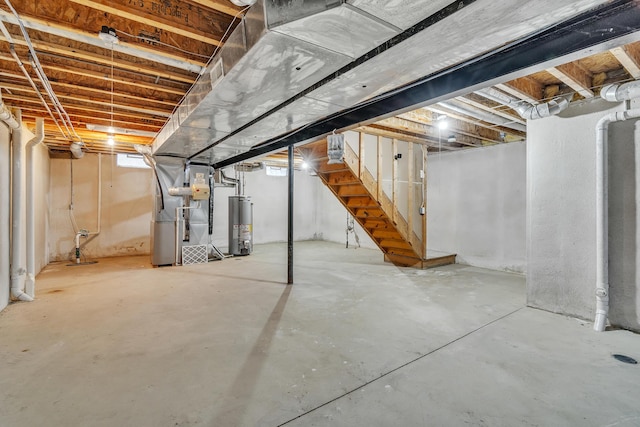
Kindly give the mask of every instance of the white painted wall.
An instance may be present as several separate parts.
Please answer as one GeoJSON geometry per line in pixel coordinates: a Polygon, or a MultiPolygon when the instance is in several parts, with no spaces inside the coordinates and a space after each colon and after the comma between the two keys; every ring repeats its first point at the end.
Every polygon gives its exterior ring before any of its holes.
{"type": "MultiPolygon", "coordinates": [[[[10,220],[11,206],[11,141],[9,129],[4,123],[0,123],[0,255],[0,311],[10,302],[10,244],[11,224],[10,220]]],[[[41,145],[34,148],[33,154],[34,168],[36,172],[34,184],[35,212],[35,271],[36,275],[48,262],[48,252],[46,246],[46,240],[48,221],[49,158],[47,148],[41,145]]],[[[21,215],[22,219],[19,235],[13,237],[21,242],[22,248],[18,262],[19,268],[26,268],[26,169],[24,159],[25,149],[23,149],[22,162],[23,166],[21,215]]],[[[23,148],[34,136],[23,123],[22,138],[23,148]]],[[[23,287],[25,276],[23,276],[23,287]]]]}
{"type": "Polygon", "coordinates": [[[450,153],[429,154],[427,165],[427,248],[431,250],[457,254],[457,262],[492,269],[519,272],[524,272],[526,268],[526,157],[526,150],[524,141],[450,153]]]}
{"type": "MultiPolygon", "coordinates": [[[[528,211],[528,256],[527,301],[530,306],[587,319],[593,319],[595,307],[595,128],[597,121],[604,115],[624,107],[597,100],[573,106],[558,117],[529,122],[527,155],[528,183],[527,195],[528,211]]],[[[610,210],[610,320],[615,325],[636,330],[640,329],[638,286],[638,243],[640,236],[638,229],[637,190],[640,186],[638,167],[638,141],[633,141],[633,125],[629,123],[617,123],[610,126],[610,160],[609,164],[610,210]]]]}
{"type": "MultiPolygon", "coordinates": [[[[102,155],[102,202],[101,233],[94,238],[87,239],[81,238],[82,254],[89,260],[101,257],[150,254],[150,222],[155,182],[151,169],[122,168],[115,165],[115,156],[102,155]]],[[[69,206],[71,202],[71,162],[73,162],[73,177],[74,211],[78,227],[92,231],[97,231],[98,205],[97,199],[98,181],[98,154],[87,154],[81,159],[51,159],[50,208],[50,229],[48,241],[51,260],[65,260],[74,259],[75,233],[70,219],[69,206]]]]}
{"type": "MultiPolygon", "coordinates": [[[[316,186],[318,187],[318,196],[317,200],[318,220],[317,226],[319,231],[318,233],[323,240],[346,244],[347,210],[340,202],[336,196],[327,188],[317,176],[313,177],[316,186]]],[[[355,221],[355,233],[357,234],[361,247],[373,249],[379,249],[373,241],[359,224],[355,221]]],[[[349,247],[357,247],[354,233],[350,233],[349,238],[349,247]]]]}

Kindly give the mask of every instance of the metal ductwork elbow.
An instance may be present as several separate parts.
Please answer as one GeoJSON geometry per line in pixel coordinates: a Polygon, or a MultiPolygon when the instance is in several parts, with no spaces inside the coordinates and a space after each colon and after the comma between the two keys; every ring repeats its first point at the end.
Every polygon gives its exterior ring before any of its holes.
{"type": "Polygon", "coordinates": [[[253,5],[256,1],[257,0],[230,0],[234,5],[242,7],[245,7],[253,5]]]}
{"type": "Polygon", "coordinates": [[[618,102],[625,101],[640,97],[640,81],[634,81],[622,84],[612,84],[603,86],[600,93],[600,96],[607,101],[612,102],[618,102]]]}
{"type": "Polygon", "coordinates": [[[551,116],[556,115],[565,110],[569,105],[573,94],[565,95],[559,96],[546,103],[537,105],[523,104],[518,105],[515,109],[522,118],[529,120],[534,120],[551,116]]]}
{"type": "Polygon", "coordinates": [[[72,142],[70,145],[70,150],[74,157],[78,159],[82,158],[84,156],[84,152],[82,150],[83,145],[80,143],[76,142],[72,142]]]}

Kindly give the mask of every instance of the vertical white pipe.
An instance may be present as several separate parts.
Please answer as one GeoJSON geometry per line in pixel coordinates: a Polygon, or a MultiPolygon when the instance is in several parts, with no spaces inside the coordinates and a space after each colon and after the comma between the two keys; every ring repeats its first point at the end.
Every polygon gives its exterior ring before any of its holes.
{"type": "Polygon", "coordinates": [[[608,209],[607,160],[608,127],[610,123],[640,117],[640,109],[635,109],[610,114],[601,118],[596,125],[596,257],[596,313],[594,321],[594,330],[600,332],[605,331],[609,309],[609,285],[608,262],[608,209]]]}
{"type": "Polygon", "coordinates": [[[26,264],[27,270],[27,275],[25,285],[25,291],[30,297],[35,298],[35,203],[34,186],[35,176],[35,170],[33,162],[33,153],[34,147],[41,143],[44,139],[44,118],[36,118],[36,135],[27,143],[25,155],[26,173],[26,194],[27,202],[26,206],[27,210],[26,233],[27,255],[27,260],[26,264]]]}
{"type": "Polygon", "coordinates": [[[615,113],[604,117],[599,120],[596,126],[596,163],[595,167],[596,175],[596,292],[596,313],[594,323],[594,330],[600,332],[605,330],[609,306],[609,301],[608,292],[609,288],[608,277],[608,223],[607,218],[608,196],[606,166],[607,157],[606,152],[606,147],[608,139],[608,131],[609,123],[614,119],[615,113]]]}
{"type": "MultiPolygon", "coordinates": [[[[12,197],[11,201],[12,211],[11,223],[12,227],[11,250],[11,266],[10,270],[11,278],[11,294],[12,298],[23,301],[33,301],[33,298],[22,291],[22,281],[25,271],[20,265],[20,258],[22,246],[20,236],[20,231],[22,223],[21,207],[22,199],[22,126],[12,131],[12,197]]],[[[21,125],[21,112],[17,109],[16,116],[16,121],[21,125]]]]}

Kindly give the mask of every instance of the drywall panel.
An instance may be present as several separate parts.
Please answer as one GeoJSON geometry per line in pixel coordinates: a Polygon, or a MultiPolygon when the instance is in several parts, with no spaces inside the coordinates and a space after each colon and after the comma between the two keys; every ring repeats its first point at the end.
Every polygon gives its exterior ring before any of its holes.
{"type": "MultiPolygon", "coordinates": [[[[251,197],[253,205],[253,231],[254,243],[283,242],[288,240],[288,176],[269,176],[264,169],[253,172],[248,172],[240,175],[240,179],[244,182],[244,194],[251,197]]],[[[322,214],[316,203],[317,192],[316,177],[311,176],[305,171],[295,171],[294,180],[294,240],[310,240],[323,238],[318,234],[317,223],[317,217],[322,214]]],[[[234,188],[216,187],[214,191],[214,224],[213,243],[219,248],[224,250],[228,249],[228,197],[236,194],[234,188]]],[[[233,168],[226,171],[227,176],[234,176],[233,168]]]]}
{"type": "Polygon", "coordinates": [[[149,254],[150,223],[155,181],[151,169],[126,168],[115,166],[115,156],[107,155],[87,154],[81,159],[51,159],[49,252],[51,260],[74,260],[75,232],[69,207],[73,205],[73,214],[78,228],[96,232],[100,224],[100,233],[85,239],[81,237],[82,260],[91,260],[100,257],[149,254]],[[99,187],[102,192],[102,202],[99,208],[98,201],[99,187]]]}
{"type": "Polygon", "coordinates": [[[525,183],[526,151],[524,142],[512,143],[456,152],[429,154],[427,162],[427,246],[429,250],[456,253],[458,262],[486,268],[524,273],[526,262],[526,188],[525,183]]]}
{"type": "MultiPolygon", "coordinates": [[[[559,116],[528,123],[528,250],[527,302],[530,306],[587,319],[593,319],[595,310],[595,187],[595,127],[598,120],[606,114],[623,109],[623,104],[616,105],[597,100],[573,106],[559,116]]],[[[638,216],[637,203],[638,173],[637,144],[633,137],[633,123],[614,123],[609,128],[609,171],[610,204],[609,208],[610,320],[614,325],[638,330],[640,305],[638,301],[638,216]]]]}
{"type": "Polygon", "coordinates": [[[0,122],[0,311],[8,305],[10,296],[10,260],[9,256],[10,252],[10,180],[10,134],[9,129],[4,122],[0,122]]]}

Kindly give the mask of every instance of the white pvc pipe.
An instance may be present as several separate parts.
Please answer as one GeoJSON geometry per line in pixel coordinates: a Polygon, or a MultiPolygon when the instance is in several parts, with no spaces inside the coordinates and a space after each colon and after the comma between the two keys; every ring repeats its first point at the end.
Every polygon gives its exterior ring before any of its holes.
{"type": "MultiPolygon", "coordinates": [[[[23,301],[33,301],[33,299],[22,290],[22,280],[26,270],[20,266],[21,244],[20,233],[22,222],[21,208],[22,200],[22,127],[20,126],[13,130],[11,135],[12,151],[12,193],[11,204],[12,214],[11,223],[12,227],[11,250],[11,265],[10,269],[11,291],[11,298],[23,301]]],[[[15,119],[21,124],[21,111],[17,110],[15,119]]]]}
{"type": "Polygon", "coordinates": [[[35,177],[33,161],[33,149],[44,140],[44,118],[36,118],[36,135],[27,143],[25,155],[26,173],[26,192],[27,204],[26,202],[27,216],[26,228],[27,260],[26,264],[27,270],[27,275],[25,285],[25,291],[30,297],[35,298],[35,206],[34,185],[35,177]]]}
{"type": "Polygon", "coordinates": [[[20,128],[20,124],[16,119],[11,112],[6,106],[2,100],[1,93],[0,91],[0,119],[7,124],[10,128],[15,130],[20,128]]]}
{"type": "Polygon", "coordinates": [[[609,309],[609,283],[608,260],[608,197],[607,174],[607,148],[609,123],[640,117],[640,108],[626,111],[611,113],[601,118],[596,125],[596,249],[596,313],[594,321],[594,330],[600,332],[605,331],[609,309]]]}

